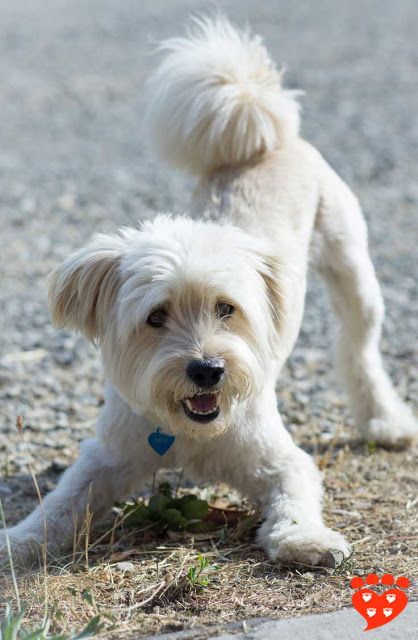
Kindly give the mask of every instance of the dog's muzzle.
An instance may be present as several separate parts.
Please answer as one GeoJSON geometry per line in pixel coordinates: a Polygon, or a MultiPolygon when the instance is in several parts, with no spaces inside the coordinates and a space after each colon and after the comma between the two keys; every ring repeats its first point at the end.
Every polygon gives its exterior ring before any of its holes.
{"type": "Polygon", "coordinates": [[[220,411],[219,402],[219,393],[199,393],[187,398],[182,401],[182,405],[185,412],[188,417],[196,422],[207,423],[218,417],[220,411]]]}
{"type": "Polygon", "coordinates": [[[220,411],[219,402],[219,393],[209,390],[218,386],[224,376],[225,368],[225,364],[223,360],[219,358],[205,358],[201,359],[195,359],[190,362],[187,367],[187,376],[201,391],[194,395],[186,398],[182,402],[183,408],[187,416],[194,421],[202,423],[206,423],[211,421],[218,417],[220,411]]]}

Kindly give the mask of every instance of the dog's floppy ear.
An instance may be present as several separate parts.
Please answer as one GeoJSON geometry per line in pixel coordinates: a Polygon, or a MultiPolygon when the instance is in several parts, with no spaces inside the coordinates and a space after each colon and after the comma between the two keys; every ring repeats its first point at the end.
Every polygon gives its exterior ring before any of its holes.
{"type": "Polygon", "coordinates": [[[116,298],[120,283],[119,267],[123,249],[123,241],[121,237],[99,234],[86,246],[68,257],[63,264],[53,271],[49,277],[48,288],[49,307],[54,324],[59,328],[68,328],[84,333],[89,339],[93,340],[100,337],[104,331],[107,317],[116,298]]]}
{"type": "Polygon", "coordinates": [[[267,255],[263,255],[263,261],[265,268],[261,274],[265,282],[275,328],[279,334],[284,313],[284,305],[283,284],[281,280],[280,267],[280,262],[275,256],[267,255]]]}
{"type": "Polygon", "coordinates": [[[285,306],[285,298],[283,277],[280,260],[275,256],[264,252],[259,255],[260,263],[258,270],[265,283],[274,332],[272,336],[272,346],[276,346],[278,339],[283,334],[285,315],[286,311],[285,306]]]}

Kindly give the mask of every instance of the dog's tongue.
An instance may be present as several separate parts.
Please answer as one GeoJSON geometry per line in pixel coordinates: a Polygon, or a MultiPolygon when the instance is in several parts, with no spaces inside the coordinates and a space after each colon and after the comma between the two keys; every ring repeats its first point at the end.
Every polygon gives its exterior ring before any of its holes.
{"type": "Polygon", "coordinates": [[[217,406],[217,394],[202,394],[191,397],[190,400],[194,411],[206,411],[204,412],[215,410],[217,406]]]}

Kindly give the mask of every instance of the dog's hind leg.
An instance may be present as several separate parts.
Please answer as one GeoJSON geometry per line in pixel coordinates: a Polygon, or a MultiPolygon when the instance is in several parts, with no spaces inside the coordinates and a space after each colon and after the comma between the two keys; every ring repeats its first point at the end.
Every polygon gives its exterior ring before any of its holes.
{"type": "Polygon", "coordinates": [[[358,430],[364,439],[389,447],[406,446],[418,433],[418,426],[408,406],[400,399],[384,369],[379,347],[384,311],[382,296],[368,250],[366,223],[357,200],[342,181],[334,174],[330,174],[323,189],[320,206],[317,215],[313,246],[314,259],[328,286],[332,304],[340,324],[337,349],[338,364],[347,390],[350,405],[358,430]]]}

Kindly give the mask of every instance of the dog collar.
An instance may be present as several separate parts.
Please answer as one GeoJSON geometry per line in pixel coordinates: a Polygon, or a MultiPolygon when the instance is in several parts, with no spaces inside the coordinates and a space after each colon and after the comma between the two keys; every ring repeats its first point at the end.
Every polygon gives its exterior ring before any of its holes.
{"type": "Polygon", "coordinates": [[[160,428],[157,428],[157,430],[151,433],[148,438],[148,442],[151,448],[157,453],[162,456],[170,449],[173,444],[175,440],[175,436],[162,432],[160,428]]]}

